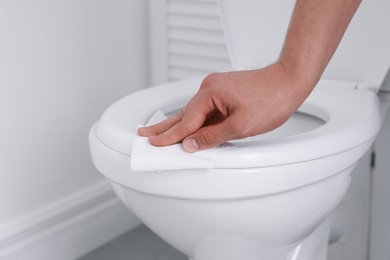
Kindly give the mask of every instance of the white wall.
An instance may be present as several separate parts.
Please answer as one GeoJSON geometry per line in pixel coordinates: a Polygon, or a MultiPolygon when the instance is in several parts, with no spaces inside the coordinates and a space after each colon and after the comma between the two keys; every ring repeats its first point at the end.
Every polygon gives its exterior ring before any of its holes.
{"type": "Polygon", "coordinates": [[[0,227],[11,221],[24,216],[99,182],[103,179],[91,163],[88,146],[88,130],[109,104],[127,94],[148,85],[147,0],[37,0],[33,1],[13,0],[1,0],[0,5],[0,227]]]}

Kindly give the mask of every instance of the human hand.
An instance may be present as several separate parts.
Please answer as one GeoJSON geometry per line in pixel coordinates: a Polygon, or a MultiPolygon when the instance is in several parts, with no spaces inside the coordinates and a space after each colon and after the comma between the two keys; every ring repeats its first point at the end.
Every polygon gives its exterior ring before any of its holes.
{"type": "Polygon", "coordinates": [[[281,63],[277,62],[263,69],[210,74],[203,81],[198,92],[181,111],[174,116],[150,127],[139,128],[138,135],[147,137],[151,144],[157,146],[166,146],[183,141],[184,151],[193,152],[213,147],[230,140],[239,139],[268,132],[282,125],[298,108],[308,95],[311,89],[298,84],[292,75],[287,72],[281,63]]]}

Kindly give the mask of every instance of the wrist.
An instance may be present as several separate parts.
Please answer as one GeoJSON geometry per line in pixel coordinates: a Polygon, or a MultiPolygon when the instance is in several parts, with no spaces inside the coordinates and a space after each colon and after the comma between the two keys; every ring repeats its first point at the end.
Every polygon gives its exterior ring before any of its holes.
{"type": "Polygon", "coordinates": [[[290,79],[294,87],[295,85],[296,91],[300,92],[306,98],[314,88],[320,78],[322,74],[322,70],[306,64],[300,64],[297,62],[292,62],[289,60],[281,57],[277,62],[283,69],[290,79]]]}

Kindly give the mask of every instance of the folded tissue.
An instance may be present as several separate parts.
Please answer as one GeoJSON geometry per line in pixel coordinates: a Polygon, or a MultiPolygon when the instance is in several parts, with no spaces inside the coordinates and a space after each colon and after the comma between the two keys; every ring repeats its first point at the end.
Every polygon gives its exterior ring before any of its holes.
{"type": "MultiPolygon", "coordinates": [[[[184,151],[181,143],[162,147],[157,147],[150,144],[147,137],[142,137],[136,134],[135,135],[132,142],[131,165],[131,171],[158,171],[169,170],[192,169],[206,169],[215,168],[215,155],[222,150],[234,148],[234,145],[230,143],[225,143],[214,148],[193,153],[188,153],[184,151]]],[[[145,126],[149,126],[163,121],[166,117],[161,111],[157,111],[148,122],[145,126]]],[[[143,125],[139,125],[140,128],[143,125]]]]}

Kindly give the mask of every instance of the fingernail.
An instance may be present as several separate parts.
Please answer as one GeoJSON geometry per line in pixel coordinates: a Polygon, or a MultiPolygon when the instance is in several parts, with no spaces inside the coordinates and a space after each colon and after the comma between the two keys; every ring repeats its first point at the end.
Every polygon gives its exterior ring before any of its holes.
{"type": "Polygon", "coordinates": [[[183,146],[185,151],[188,152],[194,152],[198,150],[199,148],[199,146],[194,138],[188,138],[183,141],[183,146]]]}

